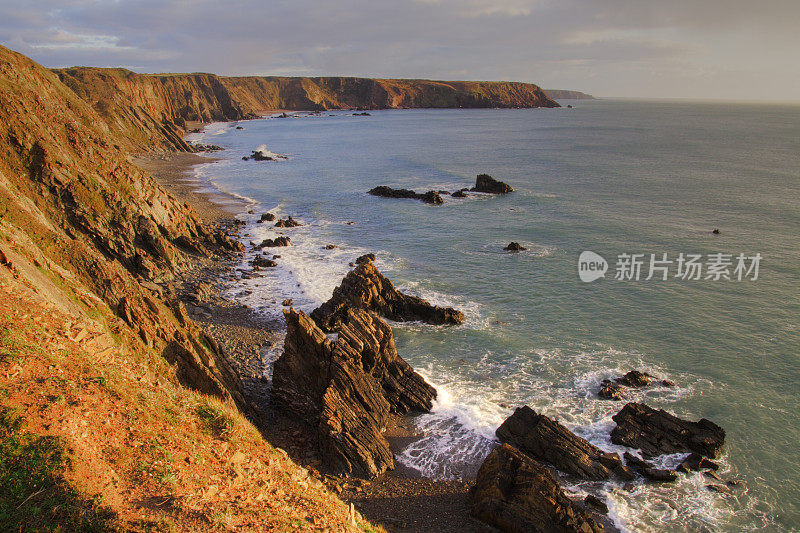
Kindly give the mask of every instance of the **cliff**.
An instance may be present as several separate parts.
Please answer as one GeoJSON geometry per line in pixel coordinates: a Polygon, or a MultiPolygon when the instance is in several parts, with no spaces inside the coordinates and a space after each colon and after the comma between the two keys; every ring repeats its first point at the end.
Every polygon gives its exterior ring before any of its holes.
{"type": "Polygon", "coordinates": [[[593,96],[582,92],[570,90],[546,89],[545,91],[547,95],[551,98],[555,100],[566,99],[597,99],[593,96]]]}
{"type": "Polygon", "coordinates": [[[251,118],[276,110],[298,110],[426,108],[559,107],[537,85],[512,82],[449,82],[425,80],[375,79],[344,77],[294,78],[288,77],[226,77],[209,74],[138,74],[122,69],[77,67],[55,70],[61,81],[94,108],[106,121],[115,133],[121,134],[130,149],[174,149],[186,151],[190,149],[182,139],[188,121],[229,121],[251,118]]]}
{"type": "Polygon", "coordinates": [[[240,112],[215,77],[202,75],[158,79],[116,70],[104,71],[88,85],[61,83],[59,75],[0,45],[0,488],[0,530],[152,530],[160,523],[169,529],[203,531],[234,528],[241,531],[284,530],[322,522],[337,532],[363,530],[361,519],[281,451],[269,446],[245,416],[258,417],[243,395],[241,381],[218,343],[194,323],[172,290],[172,282],[198,262],[233,257],[241,247],[224,233],[205,225],[189,206],[169,195],[151,175],[132,164],[125,148],[152,141],[181,148],[182,116],[223,120],[240,112]]]}

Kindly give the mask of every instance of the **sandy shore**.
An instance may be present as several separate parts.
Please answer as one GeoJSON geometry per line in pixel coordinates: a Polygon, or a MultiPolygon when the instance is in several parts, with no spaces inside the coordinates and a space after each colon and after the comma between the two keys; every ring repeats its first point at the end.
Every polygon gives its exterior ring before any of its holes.
{"type": "MultiPolygon", "coordinates": [[[[270,408],[268,394],[270,385],[269,365],[266,361],[280,352],[284,327],[283,321],[269,320],[250,309],[224,297],[220,292],[225,283],[233,279],[235,264],[230,262],[199,260],[195,267],[181,274],[174,284],[193,319],[218,341],[232,361],[241,378],[247,400],[258,414],[257,424],[267,442],[285,450],[295,462],[306,467],[346,502],[352,502],[359,512],[374,523],[383,525],[389,531],[489,532],[494,529],[469,518],[467,503],[468,482],[432,480],[420,477],[416,472],[398,464],[396,469],[370,481],[332,477],[317,471],[322,462],[315,452],[311,430],[302,423],[270,408]],[[199,284],[209,285],[212,289],[210,296],[197,289],[199,284]]],[[[214,162],[212,158],[183,153],[170,154],[142,154],[134,158],[134,163],[152,173],[164,187],[179,199],[187,202],[210,224],[233,230],[232,218],[249,206],[237,198],[218,192],[205,192],[204,185],[185,180],[194,165],[214,162]]],[[[395,450],[414,435],[401,421],[386,432],[390,442],[395,450]]]]}

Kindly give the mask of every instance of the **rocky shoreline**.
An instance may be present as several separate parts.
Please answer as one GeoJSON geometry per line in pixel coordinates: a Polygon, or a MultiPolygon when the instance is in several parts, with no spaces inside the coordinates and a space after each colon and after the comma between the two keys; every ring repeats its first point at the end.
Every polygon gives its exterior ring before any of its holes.
{"type": "MultiPolygon", "coordinates": [[[[355,502],[365,517],[392,530],[482,531],[487,527],[478,520],[507,531],[547,530],[550,526],[563,531],[615,531],[605,501],[590,494],[584,499],[562,488],[562,477],[579,480],[670,483],[683,474],[701,470],[721,483],[706,485],[706,489],[729,493],[738,483],[715,476],[719,465],[709,460],[718,457],[726,432],[709,421],[690,422],[642,404],[629,403],[613,418],[617,425],[609,436],[613,443],[638,450],[641,455],[604,452],[557,422],[524,406],[517,409],[497,430],[496,437],[503,444],[488,455],[473,481],[442,481],[423,479],[405,467],[395,470],[394,453],[416,437],[407,417],[429,411],[437,393],[396,352],[390,327],[380,318],[421,321],[441,325],[461,324],[465,315],[456,309],[436,307],[419,298],[401,294],[375,267],[370,253],[355,260],[351,270],[329,300],[308,315],[291,307],[291,300],[284,300],[286,328],[279,320],[269,320],[221,296],[216,282],[236,279],[232,263],[198,263],[177,291],[195,318],[233,360],[249,405],[267,441],[281,448],[346,501],[355,502]],[[674,470],[655,468],[647,459],[667,453],[692,453],[674,470]],[[397,518],[398,494],[403,494],[404,517],[397,518]]],[[[670,388],[674,383],[634,370],[613,381],[605,379],[597,396],[611,400],[625,399],[625,390],[647,387],[655,383],[670,388]]],[[[514,191],[509,185],[480,174],[472,191],[499,195],[514,191]]],[[[241,225],[206,205],[208,218],[230,233],[236,233],[241,225]]],[[[379,196],[426,199],[415,192],[380,188],[379,196]]],[[[252,244],[253,249],[292,245],[289,237],[252,244]]],[[[173,175],[163,174],[162,183],[176,195],[184,194],[173,175]]],[[[286,227],[300,224],[290,218],[275,225],[286,227]]],[[[258,222],[273,221],[277,218],[267,212],[258,222]]]]}

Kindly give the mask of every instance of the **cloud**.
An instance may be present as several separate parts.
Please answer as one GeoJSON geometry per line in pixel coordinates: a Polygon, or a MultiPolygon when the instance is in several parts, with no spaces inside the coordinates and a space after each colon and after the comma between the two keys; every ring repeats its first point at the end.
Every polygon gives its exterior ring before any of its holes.
{"type": "Polygon", "coordinates": [[[800,2],[777,0],[756,3],[740,0],[673,1],[669,3],[623,0],[345,0],[330,2],[319,0],[229,0],[29,0],[24,2],[0,0],[0,42],[48,66],[93,65],[106,66],[133,65],[136,70],[153,72],[202,71],[224,74],[344,75],[517,80],[608,95],[633,96],[708,96],[747,97],[754,88],[769,80],[771,94],[778,98],[800,99],[798,77],[800,42],[795,26],[800,17],[800,2]]]}

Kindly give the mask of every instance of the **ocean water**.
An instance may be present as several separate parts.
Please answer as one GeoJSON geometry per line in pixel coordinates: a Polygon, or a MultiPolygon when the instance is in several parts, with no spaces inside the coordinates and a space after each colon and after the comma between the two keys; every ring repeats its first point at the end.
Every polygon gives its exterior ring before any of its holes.
{"type": "MultiPolygon", "coordinates": [[[[239,215],[249,223],[242,240],[256,242],[284,231],[295,246],[277,249],[279,267],[231,284],[228,293],[264,313],[279,316],[284,297],[307,312],[328,298],[357,255],[375,251],[378,267],[403,290],[465,311],[467,322],[457,328],[393,323],[399,353],[440,390],[434,411],[415,420],[425,437],[402,452],[398,460],[430,477],[471,476],[491,447],[495,428],[519,405],[530,404],[606,450],[622,450],[610,442],[611,418],[623,405],[596,397],[599,382],[636,368],[676,382],[675,388],[656,387],[631,393],[631,398],[691,419],[709,418],[727,430],[722,478],[744,480],[744,487],[724,496],[705,489],[712,481],[699,474],[683,476],[677,484],[628,486],[614,483],[579,483],[570,489],[604,497],[618,526],[629,531],[689,531],[791,530],[800,528],[800,130],[800,106],[608,100],[573,102],[575,109],[374,111],[369,118],[338,112],[243,122],[211,125],[190,140],[224,146],[218,162],[197,167],[192,180],[250,199],[255,214],[239,215]],[[667,280],[647,279],[650,254],[674,260],[681,254],[727,254],[761,255],[757,280],[681,280],[673,263],[667,280]],[[476,174],[485,172],[514,186],[515,192],[506,196],[474,195],[462,200],[445,196],[443,206],[366,195],[375,185],[452,191],[473,185],[476,174]],[[585,284],[578,277],[578,255],[587,249],[601,255],[610,263],[604,278],[585,284]],[[645,254],[641,280],[614,280],[619,254],[645,254]],[[265,210],[304,221],[305,226],[284,230],[254,221],[265,210]],[[289,159],[271,162],[241,161],[260,145],[289,159]],[[518,241],[529,250],[510,254],[501,249],[510,241],[518,241]]],[[[682,455],[659,458],[664,465],[676,465],[682,455]]]]}

